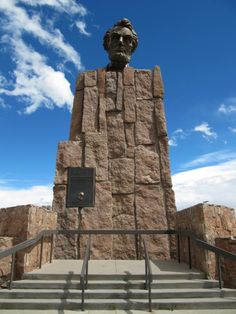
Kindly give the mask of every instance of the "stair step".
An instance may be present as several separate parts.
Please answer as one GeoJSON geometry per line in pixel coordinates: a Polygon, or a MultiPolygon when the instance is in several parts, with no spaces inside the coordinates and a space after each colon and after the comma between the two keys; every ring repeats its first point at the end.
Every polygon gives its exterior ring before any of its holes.
{"type": "MultiPolygon", "coordinates": [[[[33,280],[23,279],[25,280],[15,281],[12,284],[12,288],[23,289],[80,289],[80,282],[76,280],[72,280],[68,281],[64,280],[33,280]]],[[[166,289],[174,287],[175,288],[214,288],[218,287],[218,281],[214,280],[208,280],[204,279],[196,280],[198,279],[184,280],[179,280],[176,279],[172,280],[154,280],[152,284],[152,289],[159,288],[166,289]]],[[[97,281],[99,280],[92,280],[88,282],[88,289],[122,289],[125,287],[126,289],[130,288],[137,289],[144,289],[144,280],[130,280],[126,281],[120,280],[113,281],[109,280],[97,281]]]]}
{"type": "MultiPolygon", "coordinates": [[[[204,279],[206,278],[204,273],[194,272],[187,273],[185,272],[164,272],[157,274],[153,274],[153,279],[160,280],[177,279],[181,280],[182,279],[204,279]]],[[[55,274],[33,273],[25,273],[22,279],[33,280],[37,279],[40,280],[80,280],[80,275],[78,274],[55,274]]],[[[144,274],[89,274],[88,277],[89,280],[107,280],[105,281],[114,280],[131,280],[129,279],[136,280],[143,280],[144,278],[144,274]]]]}
{"type": "MultiPolygon", "coordinates": [[[[19,299],[23,298],[32,299],[30,298],[37,299],[58,299],[56,298],[65,299],[70,299],[81,298],[81,290],[69,289],[70,290],[54,289],[14,289],[12,290],[1,290],[0,295],[0,299],[12,298],[19,299]]],[[[152,298],[157,300],[167,298],[203,298],[226,297],[236,297],[236,290],[224,289],[223,290],[210,288],[212,289],[191,289],[193,290],[185,289],[152,289],[152,298]]],[[[85,297],[89,299],[120,298],[127,299],[131,298],[136,299],[142,299],[147,298],[148,294],[147,290],[141,289],[126,290],[124,289],[115,289],[111,290],[103,289],[91,290],[87,289],[89,290],[85,290],[85,297]]]]}
{"type": "MultiPolygon", "coordinates": [[[[232,309],[236,308],[236,298],[204,298],[206,299],[198,298],[189,298],[187,299],[184,298],[180,299],[161,299],[152,303],[154,309],[166,309],[170,310],[177,309],[227,309],[232,309]]],[[[18,299],[17,301],[13,299],[2,300],[0,304],[0,309],[37,309],[66,309],[70,310],[75,309],[81,309],[81,300],[65,299],[60,300],[56,299],[49,300],[41,299],[18,299]]],[[[85,309],[90,310],[99,310],[132,309],[144,310],[148,308],[148,300],[127,299],[129,300],[120,299],[122,300],[112,299],[89,299],[85,301],[85,309]]]]}

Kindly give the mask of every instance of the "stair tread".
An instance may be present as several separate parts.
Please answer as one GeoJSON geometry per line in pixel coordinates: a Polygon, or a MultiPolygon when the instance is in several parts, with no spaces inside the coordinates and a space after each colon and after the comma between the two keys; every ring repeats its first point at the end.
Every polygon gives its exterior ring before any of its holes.
{"type": "MultiPolygon", "coordinates": [[[[173,288],[169,288],[165,289],[161,288],[160,289],[156,288],[152,288],[152,292],[181,292],[202,291],[206,292],[211,291],[223,291],[221,292],[226,291],[236,292],[236,289],[229,289],[225,288],[221,289],[217,288],[193,288],[189,289],[185,288],[177,288],[179,289],[173,288]]],[[[57,289],[40,289],[40,290],[35,288],[31,289],[20,289],[14,288],[10,290],[8,289],[2,289],[0,290],[0,294],[4,293],[19,292],[23,291],[27,293],[34,292],[38,293],[39,291],[40,293],[47,292],[69,292],[74,293],[82,290],[78,289],[65,289],[61,288],[57,289]]],[[[128,289],[128,290],[124,288],[118,289],[89,289],[89,288],[84,291],[86,292],[108,292],[106,291],[113,292],[147,292],[147,290],[143,289],[139,289],[133,288],[135,289],[128,289]]]]}
{"type": "MultiPolygon", "coordinates": [[[[199,302],[204,303],[209,302],[213,303],[222,302],[236,302],[236,297],[227,297],[223,298],[219,297],[214,297],[216,298],[177,298],[163,299],[153,300],[153,303],[189,303],[193,302],[197,303],[199,302]]],[[[23,299],[17,299],[18,304],[19,303],[61,303],[64,301],[67,303],[79,303],[82,301],[79,299],[46,299],[29,299],[25,298],[23,299]]],[[[109,303],[117,303],[115,304],[131,302],[136,303],[142,303],[147,301],[144,299],[106,299],[94,299],[90,298],[85,300],[86,303],[96,303],[100,304],[109,303]]],[[[1,304],[4,303],[12,303],[17,301],[14,299],[3,299],[5,300],[1,300],[1,304]]]]}
{"type": "MultiPolygon", "coordinates": [[[[77,283],[81,281],[79,280],[71,280],[67,281],[66,279],[25,279],[21,280],[12,282],[15,283],[33,283],[31,282],[38,283],[77,283]]],[[[217,280],[199,279],[155,279],[154,278],[153,283],[164,282],[174,282],[172,283],[179,282],[218,282],[217,280]]],[[[144,278],[143,280],[139,279],[133,279],[131,280],[89,280],[89,283],[125,283],[142,283],[144,282],[144,278]]]]}

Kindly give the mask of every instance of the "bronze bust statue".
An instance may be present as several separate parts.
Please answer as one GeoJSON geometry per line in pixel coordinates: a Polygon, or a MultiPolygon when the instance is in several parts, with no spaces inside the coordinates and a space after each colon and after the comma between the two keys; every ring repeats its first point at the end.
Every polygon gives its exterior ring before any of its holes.
{"type": "Polygon", "coordinates": [[[121,70],[126,67],[129,62],[131,58],[132,53],[134,52],[137,47],[138,43],[138,39],[137,35],[128,19],[124,18],[116,23],[113,27],[106,32],[103,43],[104,48],[108,53],[109,58],[111,62],[107,67],[108,70],[121,70]]]}

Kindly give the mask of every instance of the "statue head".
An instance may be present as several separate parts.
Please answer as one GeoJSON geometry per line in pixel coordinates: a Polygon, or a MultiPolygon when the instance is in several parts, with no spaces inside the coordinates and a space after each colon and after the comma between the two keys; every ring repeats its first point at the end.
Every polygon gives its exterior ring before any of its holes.
{"type": "Polygon", "coordinates": [[[106,32],[103,43],[104,48],[108,53],[109,58],[111,62],[109,66],[110,69],[119,70],[124,68],[129,62],[131,58],[132,53],[134,52],[137,47],[138,43],[138,39],[137,35],[128,19],[124,18],[116,23],[113,27],[106,32]]]}

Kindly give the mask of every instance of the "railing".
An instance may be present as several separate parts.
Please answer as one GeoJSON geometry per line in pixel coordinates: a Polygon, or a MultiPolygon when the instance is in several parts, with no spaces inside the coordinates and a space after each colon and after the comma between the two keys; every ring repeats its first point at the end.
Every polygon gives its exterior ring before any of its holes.
{"type": "Polygon", "coordinates": [[[87,289],[88,279],[88,262],[90,258],[91,237],[91,236],[90,234],[87,242],[85,254],[82,267],[80,278],[81,292],[81,310],[84,311],[85,288],[86,289],[87,289]]]}
{"type": "Polygon", "coordinates": [[[151,284],[153,280],[152,275],[152,271],[149,256],[146,246],[145,240],[143,240],[144,251],[145,255],[145,289],[148,290],[148,298],[149,308],[149,312],[152,312],[152,303],[151,288],[151,284]]]}
{"type": "Polygon", "coordinates": [[[11,248],[1,251],[0,252],[0,259],[1,259],[10,255],[12,256],[11,263],[11,267],[10,278],[8,286],[10,290],[12,286],[12,282],[14,279],[15,269],[16,253],[20,251],[28,248],[40,242],[40,249],[39,268],[43,267],[42,266],[43,253],[43,249],[44,239],[47,237],[51,237],[50,244],[51,242],[50,249],[50,263],[52,262],[53,250],[54,230],[51,231],[47,230],[42,230],[38,235],[31,239],[25,241],[16,245],[11,248]]]}
{"type": "Polygon", "coordinates": [[[99,230],[44,230],[35,237],[33,239],[27,240],[13,247],[0,252],[0,259],[12,255],[11,270],[9,285],[10,290],[14,279],[15,260],[17,252],[32,246],[40,241],[41,245],[40,252],[40,256],[39,267],[43,266],[42,265],[43,251],[44,238],[51,237],[50,262],[52,261],[54,236],[59,234],[74,235],[102,235],[164,235],[162,234],[171,235],[177,235],[177,243],[178,261],[180,262],[181,253],[180,240],[180,236],[185,236],[188,240],[188,251],[189,267],[192,268],[192,264],[191,241],[195,242],[197,246],[201,247],[207,250],[215,253],[216,257],[218,271],[219,281],[219,288],[222,288],[221,268],[220,261],[222,257],[230,259],[236,261],[236,254],[231,253],[224,250],[216,247],[205,242],[199,239],[193,234],[191,232],[179,230],[158,230],[154,229],[148,230],[130,230],[118,229],[110,230],[104,229],[106,230],[97,229],[99,230]]]}
{"type": "Polygon", "coordinates": [[[208,251],[215,253],[216,263],[217,267],[218,275],[219,288],[222,289],[222,283],[221,262],[221,258],[227,258],[236,261],[236,254],[231,253],[215,246],[208,243],[199,239],[192,233],[188,231],[178,230],[175,231],[175,232],[177,236],[177,244],[178,260],[179,264],[181,261],[181,257],[180,236],[187,237],[188,245],[188,260],[190,270],[192,267],[192,255],[191,250],[192,252],[191,245],[191,240],[198,246],[208,251]]]}

